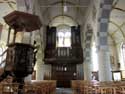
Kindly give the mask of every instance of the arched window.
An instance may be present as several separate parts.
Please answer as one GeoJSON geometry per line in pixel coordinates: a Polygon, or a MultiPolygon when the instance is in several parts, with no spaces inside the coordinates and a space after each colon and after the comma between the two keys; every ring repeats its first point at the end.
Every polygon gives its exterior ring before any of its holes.
{"type": "Polygon", "coordinates": [[[121,69],[125,69],[125,43],[122,43],[121,48],[121,60],[120,65],[121,69]]]}
{"type": "Polygon", "coordinates": [[[56,40],[56,47],[71,47],[71,26],[78,26],[78,24],[72,17],[64,15],[60,16],[57,16],[54,18],[52,20],[49,24],[50,28],[51,26],[56,27],[57,27],[56,40]]]}
{"type": "Polygon", "coordinates": [[[6,53],[4,55],[3,52],[5,52],[5,50],[7,49],[6,44],[3,41],[0,41],[0,67],[4,67],[5,64],[5,59],[6,59],[6,53]],[[2,55],[3,54],[3,55],[2,55]]]}
{"type": "Polygon", "coordinates": [[[58,44],[55,46],[60,47],[70,47],[71,45],[71,28],[68,26],[59,26],[61,27],[57,27],[57,40],[56,44],[58,44]]]}
{"type": "Polygon", "coordinates": [[[56,47],[71,47],[71,26],[78,26],[77,22],[71,17],[69,16],[61,15],[63,16],[58,16],[54,18],[53,19],[49,24],[50,28],[51,26],[56,27],[57,27],[56,40],[56,47]]]}

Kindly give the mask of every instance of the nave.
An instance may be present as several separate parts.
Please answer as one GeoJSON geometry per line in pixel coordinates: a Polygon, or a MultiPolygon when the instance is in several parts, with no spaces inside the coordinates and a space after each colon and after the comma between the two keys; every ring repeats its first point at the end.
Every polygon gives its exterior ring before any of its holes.
{"type": "Polygon", "coordinates": [[[73,90],[70,88],[56,88],[56,94],[73,94],[73,90]]]}
{"type": "Polygon", "coordinates": [[[125,17],[124,13],[125,9],[125,0],[0,0],[0,9],[1,13],[0,18],[0,64],[0,68],[4,69],[4,73],[0,75],[0,94],[125,94],[125,31],[124,33],[125,27],[125,17]],[[17,78],[17,83],[11,83],[7,81],[7,74],[17,78]],[[7,54],[2,55],[7,49],[7,54]],[[5,69],[9,66],[9,70],[5,69]],[[32,17],[36,17],[33,20],[32,17]],[[92,80],[98,80],[93,82],[92,80]],[[5,16],[9,14],[12,15],[5,16]],[[13,43],[15,45],[10,45],[13,43]],[[23,82],[25,79],[25,83],[23,82]]]}
{"type": "Polygon", "coordinates": [[[12,81],[8,79],[8,82],[6,82],[7,80],[5,82],[1,82],[0,85],[0,94],[125,94],[125,81],[107,81],[103,82],[95,81],[76,80],[72,80],[71,84],[71,88],[65,88],[61,87],[61,88],[56,86],[56,81],[48,80],[39,81],[25,82],[25,84],[24,84],[22,89],[19,88],[19,84],[17,83],[9,83],[9,81],[12,81]]]}

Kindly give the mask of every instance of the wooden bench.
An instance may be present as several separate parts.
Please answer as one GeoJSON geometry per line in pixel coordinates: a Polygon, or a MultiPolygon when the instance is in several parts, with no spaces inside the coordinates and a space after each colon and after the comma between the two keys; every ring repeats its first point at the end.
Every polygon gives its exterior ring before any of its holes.
{"type": "Polygon", "coordinates": [[[86,81],[73,80],[72,83],[72,89],[74,90],[74,94],[125,94],[125,82],[123,81],[116,82],[110,81],[100,82],[86,81]],[[80,90],[78,93],[77,90],[80,90]]]}
{"type": "Polygon", "coordinates": [[[37,92],[41,94],[41,93],[44,94],[54,94],[56,89],[56,81],[52,80],[44,80],[42,81],[32,81],[31,84],[36,87],[37,87],[37,92]]]}
{"type": "MultiPolygon", "coordinates": [[[[45,80],[41,81],[37,81],[27,82],[26,83],[23,87],[22,92],[23,90],[24,94],[55,94],[56,86],[56,81],[52,80],[45,80]]],[[[18,90],[19,84],[15,83],[0,83],[0,94],[18,94],[19,88],[18,90]]]]}

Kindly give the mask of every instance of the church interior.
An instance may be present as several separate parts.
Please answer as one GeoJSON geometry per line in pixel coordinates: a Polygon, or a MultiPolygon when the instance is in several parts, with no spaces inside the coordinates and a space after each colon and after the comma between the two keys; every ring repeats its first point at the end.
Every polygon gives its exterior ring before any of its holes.
{"type": "Polygon", "coordinates": [[[0,0],[0,94],[125,94],[125,30],[125,0],[0,0]]]}

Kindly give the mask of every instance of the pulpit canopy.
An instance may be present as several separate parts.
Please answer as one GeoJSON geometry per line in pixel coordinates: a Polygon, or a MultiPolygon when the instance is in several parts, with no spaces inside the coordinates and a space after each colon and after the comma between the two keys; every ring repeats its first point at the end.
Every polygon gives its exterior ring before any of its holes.
{"type": "Polygon", "coordinates": [[[31,14],[23,12],[18,11],[14,11],[9,14],[5,16],[4,17],[5,22],[12,28],[16,30],[18,32],[20,32],[24,30],[24,28],[26,32],[30,32],[35,30],[40,29],[41,25],[42,25],[38,16],[31,14]]]}

